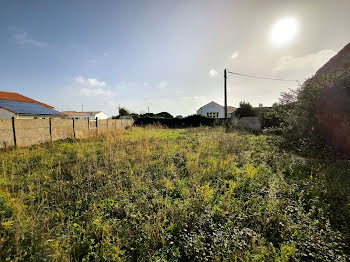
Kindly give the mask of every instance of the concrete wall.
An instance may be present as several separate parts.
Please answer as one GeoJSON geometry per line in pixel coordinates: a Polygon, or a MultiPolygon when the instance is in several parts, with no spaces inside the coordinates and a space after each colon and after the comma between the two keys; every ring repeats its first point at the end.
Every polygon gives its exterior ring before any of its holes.
{"type": "Polygon", "coordinates": [[[50,132],[50,128],[49,119],[22,119],[20,120],[15,120],[15,128],[17,145],[24,146],[28,146],[32,145],[51,141],[50,132]]]}
{"type": "Polygon", "coordinates": [[[108,119],[108,130],[112,131],[117,129],[116,126],[116,120],[118,119],[108,119]]]}
{"type": "Polygon", "coordinates": [[[103,133],[103,132],[107,131],[107,121],[109,120],[98,120],[98,131],[99,133],[103,133]]]}
{"type": "Polygon", "coordinates": [[[74,136],[73,124],[73,120],[71,119],[53,119],[52,121],[51,119],[52,131],[52,141],[61,140],[59,139],[73,138],[74,136]]]}
{"type": "Polygon", "coordinates": [[[10,146],[14,146],[14,140],[13,133],[12,120],[10,119],[0,119],[0,148],[5,148],[10,146]]]}
{"type": "Polygon", "coordinates": [[[50,125],[50,119],[15,119],[14,123],[15,133],[13,129],[12,119],[0,119],[0,148],[3,148],[15,145],[15,137],[16,139],[16,146],[26,146],[63,139],[70,138],[85,138],[109,131],[113,131],[125,128],[133,125],[133,120],[110,119],[106,120],[98,120],[97,129],[94,122],[90,120],[75,119],[73,128],[73,119],[51,119],[51,128],[50,125]]]}
{"type": "Polygon", "coordinates": [[[86,120],[80,119],[76,119],[74,120],[75,132],[75,137],[80,139],[81,138],[86,138],[90,136],[89,127],[89,121],[87,118],[86,120]]]}
{"type": "Polygon", "coordinates": [[[261,129],[261,121],[259,117],[246,117],[238,118],[234,116],[236,115],[232,115],[230,120],[233,125],[235,128],[252,130],[255,131],[260,131],[261,129]]]}
{"type": "Polygon", "coordinates": [[[11,119],[11,118],[16,116],[15,114],[9,111],[2,108],[0,108],[0,119],[11,119]]]}

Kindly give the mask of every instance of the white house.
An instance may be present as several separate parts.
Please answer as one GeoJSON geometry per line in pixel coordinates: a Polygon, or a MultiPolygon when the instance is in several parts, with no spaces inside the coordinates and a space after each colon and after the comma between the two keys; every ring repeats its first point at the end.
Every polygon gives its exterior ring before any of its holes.
{"type": "Polygon", "coordinates": [[[60,118],[60,112],[56,111],[53,107],[38,101],[22,95],[15,93],[10,92],[0,91],[0,119],[9,119],[13,117],[19,119],[35,119],[56,118],[60,118]]]}
{"type": "MultiPolygon", "coordinates": [[[[197,114],[208,117],[213,118],[225,118],[225,111],[224,106],[221,105],[213,101],[203,106],[199,109],[197,110],[197,114]]],[[[227,117],[230,118],[233,112],[234,113],[235,111],[237,109],[231,106],[228,106],[227,109],[227,117]]]]}
{"type": "Polygon", "coordinates": [[[90,112],[86,112],[68,111],[63,111],[62,114],[68,118],[81,119],[93,119],[97,118],[99,120],[108,119],[108,115],[102,112],[103,111],[90,112]]]}

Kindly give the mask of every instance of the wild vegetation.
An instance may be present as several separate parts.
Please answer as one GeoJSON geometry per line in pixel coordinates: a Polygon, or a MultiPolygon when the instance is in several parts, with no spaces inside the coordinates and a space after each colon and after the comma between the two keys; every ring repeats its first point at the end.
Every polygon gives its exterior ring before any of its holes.
{"type": "Polygon", "coordinates": [[[240,101],[239,107],[235,112],[235,116],[239,118],[242,117],[249,117],[256,116],[256,113],[254,109],[250,103],[248,102],[242,101],[241,103],[240,101]]]}
{"type": "Polygon", "coordinates": [[[131,129],[86,140],[69,140],[25,148],[0,152],[0,261],[228,261],[345,261],[349,260],[350,240],[349,228],[350,212],[349,161],[328,162],[300,158],[278,148],[279,137],[229,132],[222,128],[166,129],[156,127],[131,129]]]}
{"type": "Polygon", "coordinates": [[[350,158],[350,69],[331,74],[317,75],[309,79],[299,89],[284,94],[279,103],[275,104],[272,111],[266,115],[263,124],[267,131],[271,131],[282,136],[286,147],[295,150],[302,154],[314,157],[337,157],[350,158]]]}
{"type": "Polygon", "coordinates": [[[135,125],[139,126],[158,125],[159,125],[170,128],[181,128],[188,127],[211,126],[216,126],[221,125],[224,123],[218,119],[206,117],[207,116],[197,115],[189,115],[191,116],[181,117],[172,118],[156,117],[140,117],[135,119],[135,125]]]}

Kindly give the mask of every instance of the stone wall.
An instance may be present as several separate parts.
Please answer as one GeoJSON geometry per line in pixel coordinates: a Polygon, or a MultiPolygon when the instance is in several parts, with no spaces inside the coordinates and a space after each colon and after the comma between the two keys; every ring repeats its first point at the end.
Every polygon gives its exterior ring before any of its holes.
{"type": "Polygon", "coordinates": [[[106,120],[98,120],[96,128],[96,120],[70,119],[13,119],[0,119],[0,148],[4,148],[12,146],[28,146],[62,139],[73,138],[87,138],[102,133],[110,131],[114,131],[128,127],[133,125],[133,120],[110,119],[106,120]]]}
{"type": "Polygon", "coordinates": [[[256,131],[261,131],[262,127],[261,121],[259,117],[246,117],[238,118],[234,116],[231,116],[231,122],[234,127],[240,129],[244,129],[256,131]]]}

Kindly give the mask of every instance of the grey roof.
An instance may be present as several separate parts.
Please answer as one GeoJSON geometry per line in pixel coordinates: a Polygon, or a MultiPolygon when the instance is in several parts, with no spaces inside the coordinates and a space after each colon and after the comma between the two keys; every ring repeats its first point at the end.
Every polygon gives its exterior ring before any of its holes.
{"type": "Polygon", "coordinates": [[[6,100],[1,100],[0,98],[0,108],[3,108],[14,113],[21,114],[45,115],[60,115],[60,112],[57,111],[43,106],[35,103],[25,102],[14,101],[6,100]]]}

